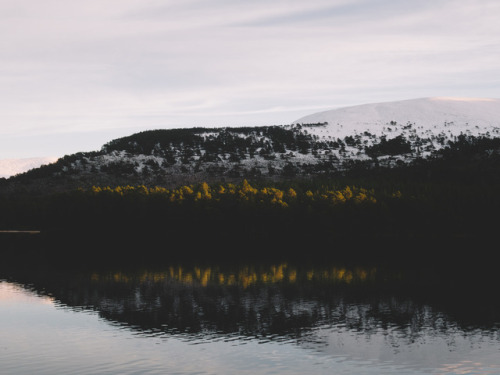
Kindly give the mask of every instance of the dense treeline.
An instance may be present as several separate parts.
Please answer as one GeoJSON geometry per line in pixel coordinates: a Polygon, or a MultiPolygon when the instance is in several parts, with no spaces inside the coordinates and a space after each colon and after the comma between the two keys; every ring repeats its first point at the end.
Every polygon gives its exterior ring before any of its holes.
{"type": "Polygon", "coordinates": [[[271,186],[265,181],[243,181],[238,184],[191,184],[172,189],[156,186],[132,186],[96,187],[38,196],[19,193],[0,197],[0,225],[2,229],[39,229],[61,259],[103,259],[152,257],[223,258],[236,259],[251,257],[289,256],[299,252],[315,258],[329,256],[345,259],[408,259],[456,256],[466,247],[477,255],[483,240],[491,238],[498,226],[496,215],[500,206],[498,170],[482,163],[483,168],[491,172],[474,181],[471,177],[477,169],[477,164],[457,171],[445,164],[426,165],[373,172],[353,173],[336,179],[282,181],[271,186]]]}
{"type": "Polygon", "coordinates": [[[48,230],[69,231],[86,231],[123,234],[134,232],[154,237],[161,233],[170,244],[176,243],[181,246],[212,244],[237,247],[243,244],[287,241],[295,237],[309,237],[313,235],[328,235],[348,231],[349,221],[342,218],[347,213],[361,216],[377,203],[374,192],[354,186],[334,189],[324,187],[317,190],[283,189],[264,186],[257,189],[245,180],[240,184],[221,184],[209,186],[205,183],[181,187],[171,190],[159,187],[132,186],[106,187],[94,187],[88,190],[78,190],[52,196],[42,225],[48,230]]]}
{"type": "Polygon", "coordinates": [[[133,154],[151,154],[169,156],[169,151],[176,149],[181,149],[185,151],[198,152],[202,150],[211,156],[220,153],[230,153],[237,157],[242,154],[253,154],[260,152],[267,154],[285,152],[285,150],[299,150],[305,153],[310,149],[313,136],[300,132],[302,126],[298,125],[294,127],[273,126],[227,128],[195,128],[146,131],[111,141],[103,146],[103,151],[107,152],[118,151],[123,151],[133,154]]]}
{"type": "MultiPolygon", "coordinates": [[[[462,256],[459,250],[465,249],[477,255],[483,243],[494,238],[499,223],[497,217],[500,207],[500,140],[461,136],[430,160],[417,159],[410,165],[401,164],[392,168],[374,167],[362,162],[353,162],[349,170],[313,177],[294,172],[291,165],[288,177],[273,181],[259,177],[231,182],[183,184],[173,189],[158,185],[103,185],[90,188],[56,190],[58,180],[50,180],[55,188],[47,191],[24,190],[22,184],[0,195],[0,229],[39,229],[50,244],[58,243],[59,255],[99,257],[108,254],[133,257],[141,256],[170,257],[212,257],[219,255],[240,258],[244,256],[264,257],[301,252],[315,257],[328,255],[351,258],[372,258],[387,254],[405,259],[409,256],[434,258],[440,254],[462,256]]],[[[407,147],[401,139],[383,146],[401,148],[407,147]]],[[[278,128],[270,127],[266,131],[282,131],[278,128]]]]}

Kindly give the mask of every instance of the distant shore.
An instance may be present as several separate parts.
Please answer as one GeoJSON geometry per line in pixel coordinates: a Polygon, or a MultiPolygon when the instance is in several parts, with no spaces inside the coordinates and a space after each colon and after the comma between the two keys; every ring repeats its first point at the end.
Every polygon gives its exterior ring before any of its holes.
{"type": "Polygon", "coordinates": [[[0,234],[4,233],[11,234],[39,234],[42,232],[39,230],[0,230],[0,234]]]}

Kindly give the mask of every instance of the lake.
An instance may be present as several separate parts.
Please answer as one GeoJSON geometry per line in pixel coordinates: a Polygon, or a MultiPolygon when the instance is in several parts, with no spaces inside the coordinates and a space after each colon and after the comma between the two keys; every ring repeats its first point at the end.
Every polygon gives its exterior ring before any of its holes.
{"type": "Polygon", "coordinates": [[[498,299],[498,275],[493,267],[455,266],[404,267],[393,265],[298,261],[260,262],[159,262],[155,264],[60,265],[17,259],[1,263],[0,272],[0,373],[7,375],[22,374],[369,374],[500,374],[500,305],[498,299]]]}

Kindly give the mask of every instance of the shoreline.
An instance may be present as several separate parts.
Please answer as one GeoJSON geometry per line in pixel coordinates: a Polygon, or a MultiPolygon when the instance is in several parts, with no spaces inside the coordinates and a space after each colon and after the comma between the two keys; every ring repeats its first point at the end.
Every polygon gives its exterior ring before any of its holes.
{"type": "Polygon", "coordinates": [[[41,231],[39,230],[0,230],[0,234],[6,233],[7,234],[41,234],[41,231]]]}

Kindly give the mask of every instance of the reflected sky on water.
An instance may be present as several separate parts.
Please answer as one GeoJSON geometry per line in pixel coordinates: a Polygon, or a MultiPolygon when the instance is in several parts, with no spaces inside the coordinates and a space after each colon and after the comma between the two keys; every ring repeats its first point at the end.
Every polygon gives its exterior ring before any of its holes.
{"type": "Polygon", "coordinates": [[[136,269],[52,270],[45,268],[2,271],[0,289],[0,359],[2,374],[92,374],[305,374],[500,374],[499,310],[492,278],[478,278],[464,270],[457,273],[381,269],[376,267],[350,267],[334,265],[298,265],[278,263],[245,265],[175,265],[136,269]]]}

